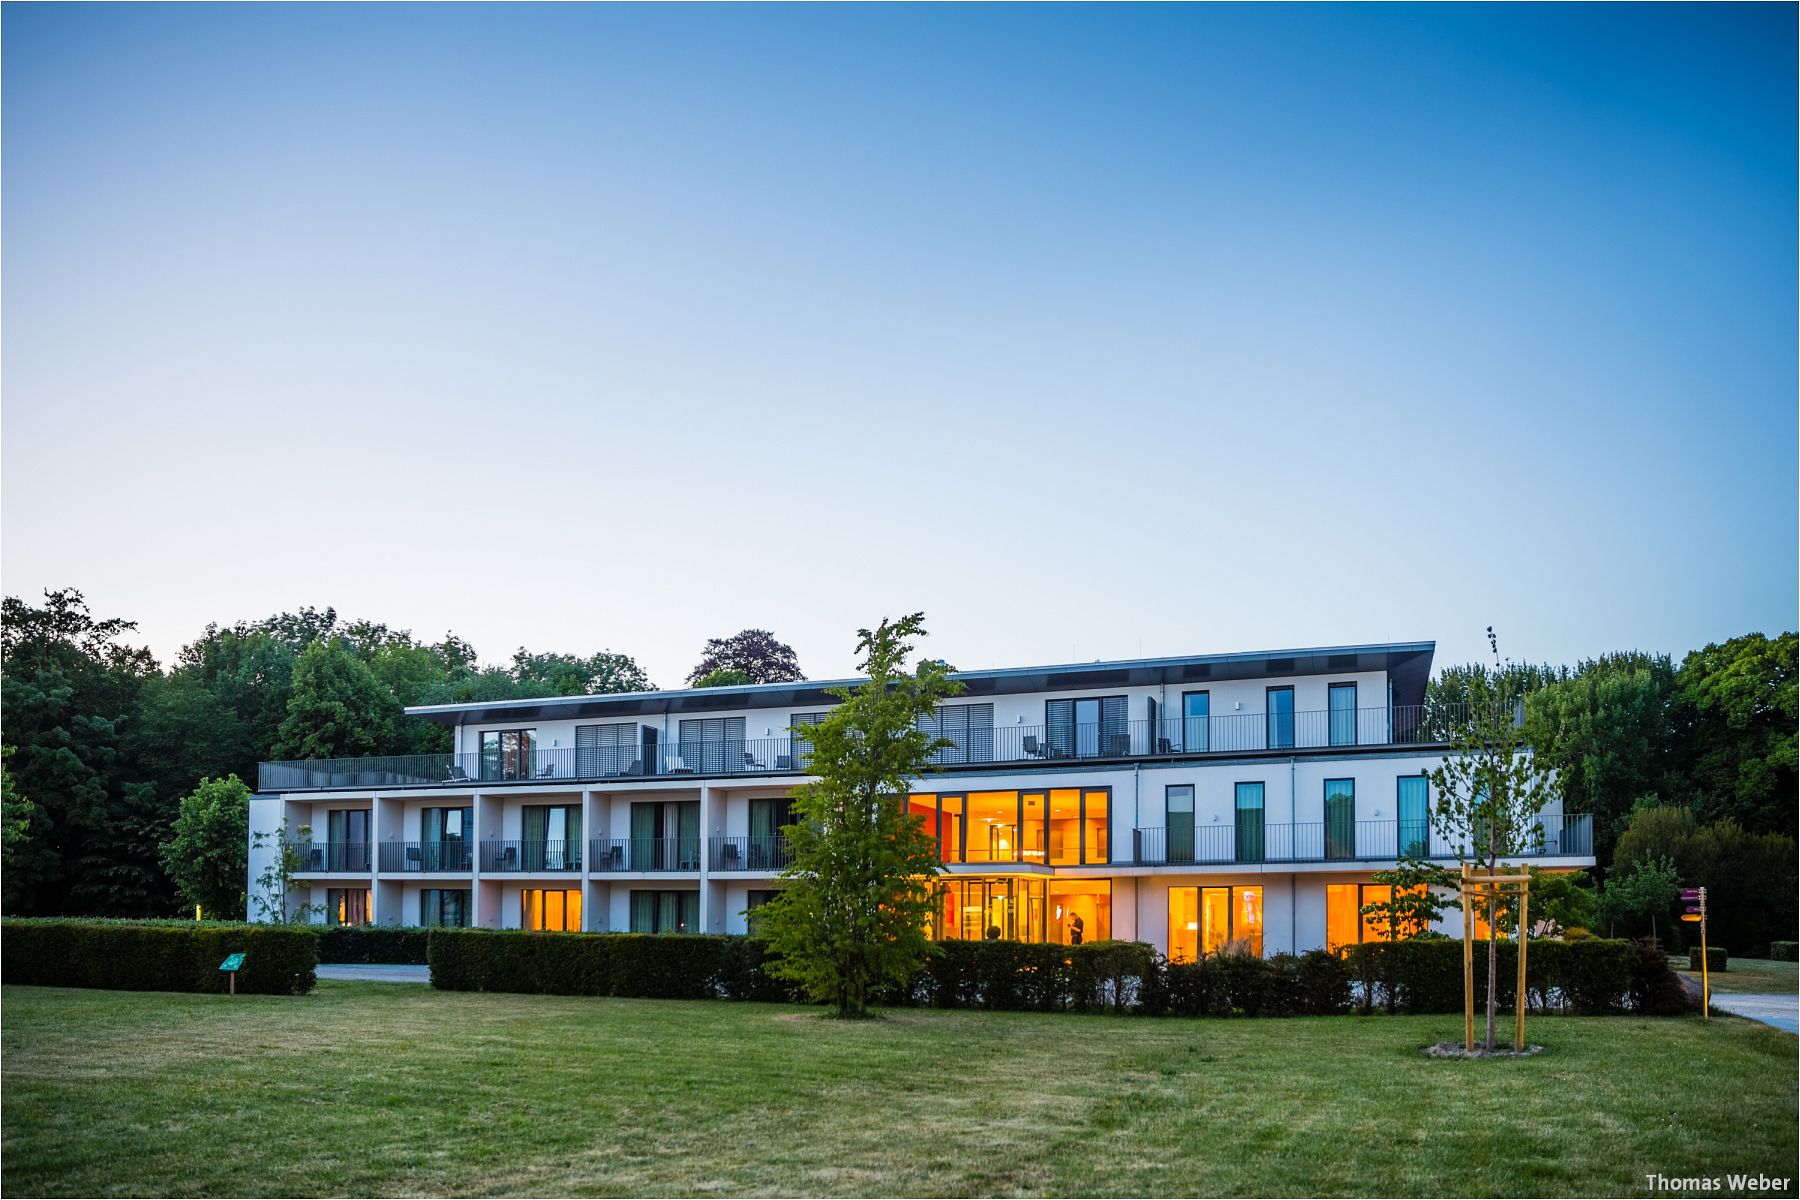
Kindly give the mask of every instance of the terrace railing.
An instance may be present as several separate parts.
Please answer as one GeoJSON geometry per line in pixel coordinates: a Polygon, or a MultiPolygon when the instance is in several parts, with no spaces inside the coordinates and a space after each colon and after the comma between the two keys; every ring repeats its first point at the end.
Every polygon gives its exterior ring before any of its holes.
{"type": "Polygon", "coordinates": [[[473,868],[474,842],[452,839],[432,842],[382,842],[379,847],[379,867],[382,872],[468,872],[473,868]]]}
{"type": "MultiPolygon", "coordinates": [[[[1144,827],[1133,830],[1134,862],[1139,865],[1208,865],[1346,861],[1389,861],[1405,856],[1447,860],[1459,860],[1462,851],[1431,832],[1426,822],[1371,821],[1262,824],[1253,822],[1170,827],[1144,827]]],[[[1541,837],[1529,840],[1520,850],[1502,857],[1584,857],[1592,854],[1592,815],[1571,814],[1545,822],[1541,837]]]]}
{"type": "Polygon", "coordinates": [[[787,866],[790,860],[786,838],[780,835],[759,835],[743,837],[714,836],[710,841],[709,868],[714,871],[778,871],[787,866]]]}
{"type": "Polygon", "coordinates": [[[547,841],[482,841],[481,846],[481,870],[485,873],[545,873],[580,872],[582,868],[580,841],[547,841]]]}
{"type": "Polygon", "coordinates": [[[701,863],[701,838],[697,837],[594,839],[590,841],[591,869],[597,873],[647,872],[699,872],[701,863]]]}
{"type": "MultiPolygon", "coordinates": [[[[1093,723],[1012,724],[977,728],[960,735],[933,756],[935,766],[1144,759],[1316,749],[1444,744],[1467,717],[1462,707],[1442,704],[1277,713],[1234,713],[1205,717],[1093,723]]],[[[722,738],[675,740],[661,747],[549,747],[501,760],[474,752],[343,759],[271,761],[259,764],[259,790],[270,792],[519,783],[584,782],[657,777],[804,774],[809,748],[799,735],[756,739],[722,738]]]]}
{"type": "Polygon", "coordinates": [[[362,873],[370,871],[370,844],[366,842],[315,842],[298,843],[295,848],[300,860],[299,873],[336,872],[362,873]]]}

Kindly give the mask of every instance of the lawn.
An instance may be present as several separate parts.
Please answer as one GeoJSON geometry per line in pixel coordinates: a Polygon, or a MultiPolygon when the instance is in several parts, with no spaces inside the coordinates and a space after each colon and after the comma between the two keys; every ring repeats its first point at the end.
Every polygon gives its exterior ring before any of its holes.
{"type": "Polygon", "coordinates": [[[1793,1178],[1796,1159],[1796,1038],[1739,1020],[1535,1019],[1530,1034],[1550,1050],[1524,1062],[1427,1061],[1418,1047],[1459,1035],[1460,1017],[1184,1020],[904,1010],[877,1022],[842,1023],[783,1006],[440,993],[414,984],[327,983],[300,998],[202,996],[21,988],[0,991],[4,1084],[0,1097],[0,1189],[10,1195],[658,1194],[1485,1195],[1642,1195],[1645,1172],[1702,1177],[1746,1171],[1793,1178]]]}
{"type": "MultiPolygon", "coordinates": [[[[1772,993],[1793,994],[1800,989],[1800,968],[1793,962],[1771,960],[1729,958],[1726,972],[1710,974],[1710,986],[1714,994],[1728,993],[1772,993]]],[[[1671,959],[1682,973],[1699,982],[1701,972],[1685,970],[1686,955],[1671,959]]]]}

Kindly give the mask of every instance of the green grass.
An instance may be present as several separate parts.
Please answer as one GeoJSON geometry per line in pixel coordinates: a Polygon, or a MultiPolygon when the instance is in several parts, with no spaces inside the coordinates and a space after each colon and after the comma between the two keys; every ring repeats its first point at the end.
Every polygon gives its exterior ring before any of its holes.
{"type": "Polygon", "coordinates": [[[918,1011],[847,1024],[781,1006],[440,993],[414,985],[326,983],[308,997],[234,997],[14,988],[0,992],[4,1079],[0,1097],[0,1189],[9,1195],[661,1194],[1482,1195],[1642,1195],[1645,1171],[1684,1176],[1760,1171],[1793,1179],[1796,1157],[1796,1038],[1740,1020],[1534,1019],[1530,1035],[1549,1051],[1528,1061],[1458,1062],[1423,1059],[1420,1046],[1460,1035],[1459,1016],[1206,1021],[918,1011]]]}
{"type": "MultiPolygon", "coordinates": [[[[1712,993],[1774,993],[1793,994],[1800,990],[1800,969],[1796,963],[1771,960],[1729,958],[1726,972],[1709,974],[1712,993]]],[[[1686,970],[1687,956],[1681,955],[1670,960],[1685,974],[1697,981],[1701,978],[1700,972],[1686,970]]]]}

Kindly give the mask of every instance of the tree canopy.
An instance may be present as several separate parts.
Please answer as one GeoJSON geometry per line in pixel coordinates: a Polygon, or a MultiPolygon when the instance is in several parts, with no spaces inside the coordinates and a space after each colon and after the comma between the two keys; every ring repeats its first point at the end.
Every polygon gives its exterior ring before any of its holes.
{"type": "Polygon", "coordinates": [[[725,639],[708,639],[700,660],[686,680],[690,686],[701,686],[700,681],[721,671],[742,672],[744,683],[757,684],[794,681],[804,679],[794,649],[775,638],[770,631],[759,629],[746,629],[725,639]]]}

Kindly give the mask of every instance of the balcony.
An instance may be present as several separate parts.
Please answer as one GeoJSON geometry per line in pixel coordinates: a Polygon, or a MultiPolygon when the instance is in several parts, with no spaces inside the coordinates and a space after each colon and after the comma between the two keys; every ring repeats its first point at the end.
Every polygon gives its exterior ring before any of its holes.
{"type": "Polygon", "coordinates": [[[597,873],[647,872],[696,872],[700,870],[701,840],[697,837],[677,838],[595,839],[590,842],[592,870],[597,873]]]}
{"type": "Polygon", "coordinates": [[[713,837],[710,844],[709,869],[713,871],[778,871],[786,867],[790,860],[786,837],[779,835],[740,837],[713,837]]]}
{"type": "Polygon", "coordinates": [[[474,845],[461,839],[435,842],[384,842],[379,845],[379,867],[382,872],[441,872],[466,873],[473,869],[474,845]]]}
{"type": "Polygon", "coordinates": [[[481,846],[481,871],[487,873],[579,873],[582,868],[580,841],[482,841],[481,846]]]}
{"type": "MultiPolygon", "coordinates": [[[[1466,717],[1458,706],[1424,705],[1269,714],[1260,712],[1098,724],[1007,725],[973,729],[933,755],[933,765],[944,766],[1183,758],[1260,753],[1447,744],[1466,717]]],[[[657,778],[805,774],[810,747],[798,737],[688,740],[646,754],[640,747],[539,748],[511,766],[477,754],[435,754],[346,759],[272,761],[259,764],[258,787],[266,793],[328,789],[370,789],[580,783],[657,778]]]]}
{"type": "Polygon", "coordinates": [[[295,867],[296,873],[365,873],[370,872],[370,844],[366,842],[301,842],[294,846],[299,865],[295,867]]]}
{"type": "MultiPolygon", "coordinates": [[[[1133,830],[1134,860],[1139,865],[1155,866],[1390,861],[1405,856],[1457,861],[1458,847],[1443,844],[1425,822],[1360,821],[1281,824],[1197,825],[1190,836],[1185,828],[1170,830],[1159,826],[1133,830]]],[[[1592,856],[1592,815],[1579,813],[1546,823],[1542,837],[1524,850],[1501,858],[1558,857],[1592,856]]]]}

